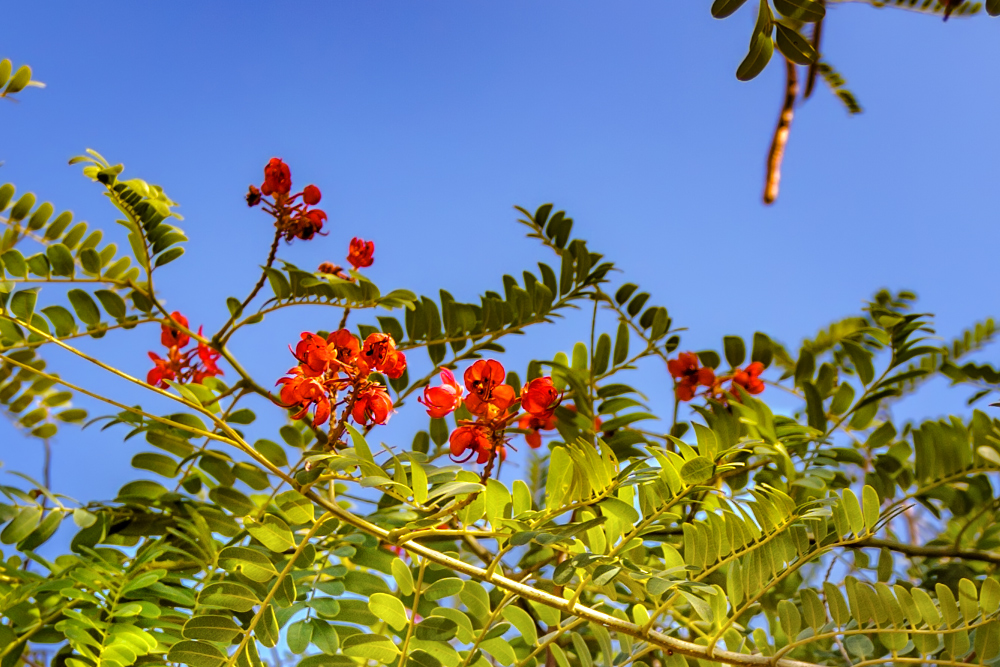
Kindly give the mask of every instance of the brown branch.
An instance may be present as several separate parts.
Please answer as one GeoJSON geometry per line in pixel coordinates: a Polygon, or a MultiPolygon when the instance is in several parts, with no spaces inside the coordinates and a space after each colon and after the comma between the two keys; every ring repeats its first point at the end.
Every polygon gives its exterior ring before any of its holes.
{"type": "Polygon", "coordinates": [[[784,102],[774,134],[768,156],[766,177],[763,200],[766,205],[774,202],[778,196],[781,173],[781,167],[789,135],[794,112],[794,106],[798,91],[798,82],[795,64],[786,59],[786,80],[784,102]]]}
{"type": "Polygon", "coordinates": [[[951,558],[1000,564],[1000,553],[996,552],[967,549],[957,549],[953,547],[922,546],[895,542],[888,540],[871,538],[866,540],[846,545],[850,548],[885,548],[905,555],[932,558],[951,558]]]}

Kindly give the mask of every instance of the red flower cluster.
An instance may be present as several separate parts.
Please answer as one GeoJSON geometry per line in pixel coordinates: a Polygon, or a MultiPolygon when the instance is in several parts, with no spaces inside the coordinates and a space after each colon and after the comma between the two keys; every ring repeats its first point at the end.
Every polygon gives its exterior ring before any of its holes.
{"type": "Polygon", "coordinates": [[[700,367],[697,355],[689,351],[668,362],[668,369],[675,382],[675,395],[679,401],[688,401],[694,398],[698,386],[708,387],[704,393],[724,400],[724,391],[738,397],[736,386],[740,386],[750,394],[758,394],[764,391],[765,387],[764,383],[759,377],[765,368],[761,362],[753,362],[742,369],[736,368],[732,374],[717,377],[712,368],[700,367]],[[729,390],[723,390],[722,383],[731,382],[729,390]]]}
{"type": "MultiPolygon", "coordinates": [[[[518,402],[515,388],[505,383],[506,373],[502,364],[494,360],[479,360],[466,370],[463,378],[468,395],[463,398],[463,391],[450,370],[442,369],[440,375],[442,385],[435,387],[426,387],[419,401],[426,406],[428,415],[434,418],[443,418],[465,403],[466,408],[477,418],[471,421],[460,421],[449,439],[452,458],[461,463],[474,457],[481,464],[491,460],[495,454],[503,461],[506,456],[505,430],[518,414],[507,410],[518,402]]],[[[550,377],[534,379],[525,386],[520,398],[521,405],[527,412],[518,423],[520,428],[549,428],[554,428],[554,411],[563,396],[555,388],[550,377]]],[[[532,448],[539,447],[541,441],[537,431],[526,438],[532,448]]]]}
{"type": "MultiPolygon", "coordinates": [[[[167,350],[166,358],[162,358],[152,351],[148,353],[155,366],[147,373],[147,383],[155,386],[166,387],[168,380],[183,383],[201,383],[207,377],[213,377],[224,373],[216,364],[221,354],[201,342],[193,349],[184,350],[191,340],[188,334],[165,323],[161,327],[161,343],[167,350]]],[[[171,314],[172,321],[187,329],[189,325],[187,318],[177,311],[171,314]]]]}
{"type": "Polygon", "coordinates": [[[322,234],[322,228],[328,217],[326,213],[319,209],[308,208],[319,203],[321,196],[320,190],[314,185],[308,185],[301,193],[291,194],[291,179],[289,167],[280,158],[272,158],[264,169],[265,180],[259,188],[251,184],[245,201],[252,207],[264,203],[264,210],[275,218],[275,226],[289,243],[295,238],[310,240],[317,234],[322,234]],[[271,197],[270,202],[263,197],[271,197]]]}
{"type": "Polygon", "coordinates": [[[374,252],[374,242],[370,241],[365,241],[358,237],[354,237],[351,242],[349,248],[349,253],[346,260],[357,269],[368,267],[372,265],[374,252]]]}
{"type": "Polygon", "coordinates": [[[715,382],[715,374],[712,368],[706,367],[699,367],[699,360],[696,354],[691,352],[680,353],[679,358],[668,361],[668,370],[675,381],[675,395],[679,401],[690,401],[694,396],[698,386],[712,387],[715,382]]]}
{"type": "Polygon", "coordinates": [[[737,369],[731,376],[733,386],[730,391],[735,394],[735,385],[739,385],[750,394],[758,394],[764,391],[765,387],[764,382],[758,378],[763,371],[765,366],[760,362],[753,362],[744,369],[737,369]]]}
{"type": "Polygon", "coordinates": [[[289,377],[280,378],[277,384],[281,384],[280,399],[287,407],[298,407],[293,419],[300,419],[312,409],[315,425],[321,425],[327,422],[336,406],[342,403],[347,407],[343,419],[350,415],[359,425],[385,424],[394,406],[384,386],[368,379],[369,374],[378,371],[392,378],[399,378],[406,369],[405,354],[396,350],[394,340],[387,334],[371,333],[363,343],[347,329],[341,329],[325,338],[305,331],[293,352],[299,364],[288,371],[289,377]],[[347,391],[345,399],[337,400],[341,391],[347,391]]]}

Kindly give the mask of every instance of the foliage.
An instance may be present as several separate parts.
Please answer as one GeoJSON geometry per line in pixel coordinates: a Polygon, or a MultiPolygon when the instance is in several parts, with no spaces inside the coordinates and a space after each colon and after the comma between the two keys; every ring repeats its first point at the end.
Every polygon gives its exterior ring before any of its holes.
{"type": "Polygon", "coordinates": [[[247,199],[274,219],[275,239],[259,279],[244,299],[229,298],[229,320],[211,336],[165,308],[153,278],[184,253],[179,217],[162,189],[138,179],[121,180],[123,168],[92,152],[75,159],[121,215],[129,243],[123,252],[96,231],[9,185],[1,186],[0,403],[5,414],[43,441],[87,415],[71,401],[100,402],[114,412],[91,422],[135,445],[134,476],[110,502],[76,502],[26,477],[1,488],[0,667],[47,663],[72,667],[184,664],[193,667],[253,666],[293,661],[306,667],[384,664],[415,667],[653,665],[994,664],[1000,654],[1000,532],[994,483],[1000,470],[1000,419],[977,409],[968,417],[901,422],[892,409],[934,377],[946,378],[973,403],[999,390],[1000,371],[973,358],[997,336],[992,319],[975,325],[953,342],[936,340],[931,315],[912,311],[914,294],[878,291],[859,313],[831,324],[794,351],[765,334],[724,337],[718,351],[681,352],[680,330],[648,291],[618,279],[613,264],[573,234],[573,220],[550,204],[518,210],[529,237],[550,249],[553,258],[469,302],[380,288],[360,271],[374,260],[374,245],[355,238],[348,256],[354,271],[327,264],[312,272],[279,259],[280,240],[317,243],[326,220],[315,185],[292,195],[288,166],[273,159],[247,199]],[[244,370],[227,343],[275,311],[308,305],[329,309],[337,331],[304,333],[278,396],[244,370]],[[76,348],[76,339],[157,323],[167,355],[144,382],[76,348]],[[520,375],[502,370],[503,339],[559,319],[573,308],[591,313],[592,326],[567,352],[529,361],[520,375]],[[76,355],[172,406],[165,414],[99,394],[49,371],[41,354],[53,348],[76,355]],[[650,363],[664,370],[675,397],[672,415],[654,415],[627,372],[650,363]],[[432,417],[410,442],[377,445],[371,437],[390,409],[415,414],[426,408],[432,417]],[[523,444],[529,447],[526,478],[502,481],[504,449],[523,444]],[[288,416],[276,435],[257,425],[252,404],[288,416]],[[781,415],[765,402],[777,394],[795,406],[781,415]],[[68,548],[52,554],[62,525],[72,534],[68,548]]]}

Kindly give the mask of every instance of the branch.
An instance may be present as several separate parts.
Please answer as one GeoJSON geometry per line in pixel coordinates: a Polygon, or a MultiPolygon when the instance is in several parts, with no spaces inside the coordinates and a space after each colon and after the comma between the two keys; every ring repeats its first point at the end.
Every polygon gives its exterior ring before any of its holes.
{"type": "Polygon", "coordinates": [[[795,64],[786,58],[786,81],[784,101],[768,155],[767,168],[763,200],[766,205],[774,202],[778,196],[782,162],[790,131],[790,127],[794,114],[794,106],[798,91],[798,82],[795,64]]]}
{"type": "Polygon", "coordinates": [[[1000,553],[994,552],[969,549],[962,549],[945,546],[940,547],[912,545],[888,540],[870,538],[861,542],[845,545],[851,548],[884,548],[910,556],[915,556],[931,558],[951,558],[1000,564],[1000,553]]]}

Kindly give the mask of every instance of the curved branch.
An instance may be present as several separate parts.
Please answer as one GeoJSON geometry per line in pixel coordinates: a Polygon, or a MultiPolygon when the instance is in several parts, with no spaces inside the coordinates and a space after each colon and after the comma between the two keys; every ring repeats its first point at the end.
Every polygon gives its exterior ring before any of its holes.
{"type": "Polygon", "coordinates": [[[767,160],[767,168],[763,198],[764,204],[772,204],[778,196],[781,173],[781,168],[790,132],[790,128],[794,115],[794,106],[798,91],[798,80],[795,64],[786,58],[786,79],[784,100],[772,141],[767,160]]]}

